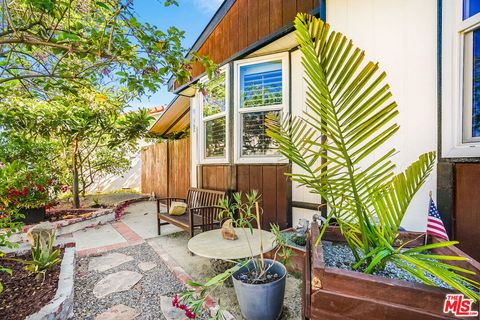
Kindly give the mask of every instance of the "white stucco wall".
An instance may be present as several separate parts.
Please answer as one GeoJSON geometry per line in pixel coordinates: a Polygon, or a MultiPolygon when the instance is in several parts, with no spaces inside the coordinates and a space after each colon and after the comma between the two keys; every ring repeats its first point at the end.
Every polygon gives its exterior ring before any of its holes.
{"type": "MultiPolygon", "coordinates": [[[[411,162],[415,161],[421,153],[437,150],[437,38],[437,0],[327,0],[327,21],[334,30],[341,32],[353,40],[355,45],[365,50],[367,59],[380,62],[380,69],[387,71],[387,79],[400,113],[396,120],[401,129],[384,149],[394,147],[401,152],[393,158],[399,170],[405,170],[411,162]]],[[[424,231],[426,226],[429,193],[431,189],[435,200],[436,190],[436,171],[434,170],[426,183],[414,198],[401,225],[408,230],[424,231]]],[[[302,106],[304,86],[301,79],[300,54],[294,53],[292,57],[292,91],[297,93],[292,96],[292,112],[299,113],[302,106]]],[[[316,198],[306,194],[305,190],[297,189],[293,184],[293,201],[310,201],[316,198]]],[[[301,216],[311,216],[313,211],[294,209],[293,223],[301,216]]]]}
{"type": "Polygon", "coordinates": [[[87,193],[97,193],[110,192],[127,189],[131,189],[136,191],[140,191],[141,169],[141,161],[140,156],[141,155],[137,154],[132,157],[131,166],[129,170],[119,175],[109,174],[99,179],[87,189],[87,193]]]}
{"type": "Polygon", "coordinates": [[[197,96],[190,99],[190,146],[191,168],[190,172],[191,176],[191,187],[198,187],[197,180],[197,167],[199,164],[199,152],[198,147],[199,149],[198,133],[199,127],[198,123],[199,115],[199,108],[197,96]]]}

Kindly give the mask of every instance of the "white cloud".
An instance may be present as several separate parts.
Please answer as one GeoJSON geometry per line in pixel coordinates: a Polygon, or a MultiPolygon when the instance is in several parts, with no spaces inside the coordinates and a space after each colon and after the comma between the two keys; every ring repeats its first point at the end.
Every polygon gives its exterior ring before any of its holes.
{"type": "Polygon", "coordinates": [[[219,7],[223,1],[224,0],[193,0],[193,4],[201,11],[208,14],[213,14],[219,7]]]}

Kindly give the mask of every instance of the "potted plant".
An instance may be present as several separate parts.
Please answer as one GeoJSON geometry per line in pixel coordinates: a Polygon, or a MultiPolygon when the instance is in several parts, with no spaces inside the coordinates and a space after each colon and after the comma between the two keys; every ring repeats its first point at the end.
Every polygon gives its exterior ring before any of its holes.
{"type": "MultiPolygon", "coordinates": [[[[400,128],[393,120],[399,112],[385,81],[386,74],[379,71],[378,63],[364,62],[364,53],[342,34],[331,30],[329,25],[321,20],[305,14],[300,14],[295,18],[296,37],[303,56],[302,63],[306,74],[308,111],[301,117],[279,119],[271,115],[268,120],[268,135],[276,141],[282,154],[302,169],[303,173],[289,173],[290,178],[325,198],[330,209],[326,221],[314,240],[319,249],[312,249],[312,265],[305,266],[319,271],[312,281],[312,287],[323,288],[328,285],[332,291],[322,292],[312,306],[318,314],[335,319],[342,316],[357,320],[358,315],[342,314],[342,308],[338,307],[334,314],[326,310],[329,306],[338,305],[348,300],[346,292],[341,296],[335,293],[347,283],[352,283],[352,291],[357,281],[347,272],[339,272],[326,281],[323,273],[327,270],[320,258],[322,236],[332,230],[329,221],[336,221],[338,233],[328,239],[343,239],[354,261],[350,267],[354,271],[366,273],[370,282],[362,282],[362,290],[368,287],[370,292],[382,292],[382,305],[366,301],[357,313],[370,319],[381,319],[387,305],[402,309],[400,305],[412,299],[406,294],[401,297],[394,296],[391,288],[411,292],[412,285],[403,285],[404,281],[392,283],[377,276],[368,276],[392,266],[430,286],[438,286],[437,278],[474,301],[480,299],[477,291],[480,287],[465,256],[453,254],[451,248],[457,241],[434,241],[430,243],[419,243],[415,237],[404,237],[400,231],[400,225],[410,203],[433,169],[435,158],[435,152],[424,153],[402,173],[397,173],[392,157],[397,151],[393,149],[384,151],[389,140],[400,128]],[[386,285],[373,286],[373,282],[386,285]]],[[[429,299],[423,301],[431,301],[432,290],[424,290],[429,299]]],[[[405,309],[402,318],[414,314],[405,309]]],[[[365,298],[359,296],[356,303],[365,298]]]]}
{"type": "Polygon", "coordinates": [[[45,210],[54,203],[55,198],[59,190],[57,180],[46,172],[49,172],[40,167],[31,168],[22,163],[17,161],[5,164],[0,169],[0,211],[7,212],[16,209],[23,217],[22,222],[28,225],[45,220],[45,210]]]}
{"type": "MultiPolygon", "coordinates": [[[[249,320],[275,320],[279,318],[282,312],[287,272],[285,265],[276,259],[281,256],[285,263],[292,252],[286,245],[285,239],[281,234],[278,226],[272,225],[272,231],[275,235],[276,249],[273,259],[265,259],[263,252],[263,240],[260,235],[260,254],[257,258],[253,253],[252,246],[246,235],[247,242],[252,256],[244,261],[236,261],[233,267],[202,284],[192,282],[188,283],[195,289],[184,292],[174,298],[173,304],[180,308],[184,309],[188,317],[200,316],[203,312],[204,303],[209,294],[231,277],[233,281],[234,287],[242,315],[249,320]]],[[[232,220],[234,226],[241,229],[246,234],[256,228],[261,229],[261,218],[262,210],[259,206],[260,195],[254,190],[245,195],[246,201],[242,201],[242,193],[234,193],[231,205],[228,198],[221,200],[218,205],[221,209],[220,219],[228,218],[232,220]]],[[[216,313],[216,319],[222,319],[222,309],[216,313]]]]}

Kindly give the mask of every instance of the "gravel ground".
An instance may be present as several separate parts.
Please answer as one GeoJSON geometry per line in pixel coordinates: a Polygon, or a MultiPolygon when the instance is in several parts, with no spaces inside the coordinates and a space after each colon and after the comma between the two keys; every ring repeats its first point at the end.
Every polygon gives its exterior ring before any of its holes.
{"type": "MultiPolygon", "coordinates": [[[[322,241],[322,247],[323,245],[325,264],[329,267],[335,267],[347,270],[352,270],[352,266],[355,262],[355,259],[350,249],[347,245],[340,243],[334,243],[327,241],[322,241]]],[[[422,283],[420,280],[391,263],[387,263],[384,270],[378,271],[373,274],[394,279],[399,279],[417,283],[422,283]]],[[[427,274],[427,277],[440,287],[451,288],[446,283],[435,277],[427,274]]]]}
{"type": "Polygon", "coordinates": [[[140,245],[112,251],[107,253],[117,252],[132,256],[135,259],[131,261],[101,273],[94,271],[88,272],[88,263],[91,257],[80,258],[77,262],[77,266],[75,286],[75,296],[74,319],[89,320],[93,320],[95,316],[105,311],[114,305],[121,304],[134,308],[141,312],[140,316],[136,318],[142,320],[165,319],[162,314],[160,307],[160,295],[172,296],[184,289],[183,285],[179,282],[149,245],[145,243],[140,245]],[[142,278],[134,287],[127,291],[111,294],[102,299],[97,299],[93,294],[93,287],[104,277],[109,274],[124,270],[135,271],[143,274],[142,278]],[[139,262],[150,261],[156,262],[157,266],[149,271],[143,272],[137,266],[139,262]]]}

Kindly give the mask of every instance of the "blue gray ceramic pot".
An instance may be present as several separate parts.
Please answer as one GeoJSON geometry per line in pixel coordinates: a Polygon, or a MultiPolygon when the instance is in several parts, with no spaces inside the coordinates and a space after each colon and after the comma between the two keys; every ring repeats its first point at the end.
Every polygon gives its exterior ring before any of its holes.
{"type": "Polygon", "coordinates": [[[251,284],[245,283],[239,280],[241,274],[245,272],[249,268],[253,268],[253,262],[234,273],[232,277],[235,290],[242,314],[246,320],[276,320],[280,318],[282,311],[285,291],[286,277],[287,270],[283,264],[269,259],[265,259],[265,265],[270,266],[270,270],[272,274],[278,274],[279,278],[271,282],[262,284],[251,284]]]}

